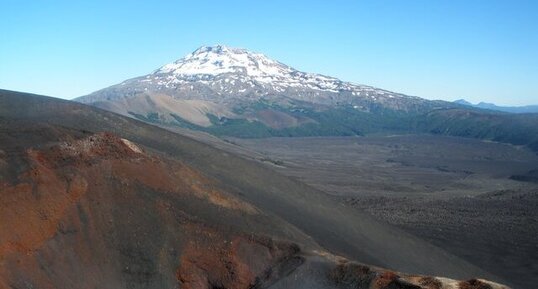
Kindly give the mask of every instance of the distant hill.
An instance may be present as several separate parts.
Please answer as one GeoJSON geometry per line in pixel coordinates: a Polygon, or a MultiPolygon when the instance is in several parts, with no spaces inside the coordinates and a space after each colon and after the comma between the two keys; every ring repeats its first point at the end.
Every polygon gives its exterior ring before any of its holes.
{"type": "Polygon", "coordinates": [[[538,105],[516,106],[498,106],[492,103],[481,102],[477,104],[473,104],[463,99],[460,99],[453,102],[459,104],[473,107],[478,108],[504,112],[513,113],[538,113],[538,105]]]}
{"type": "Polygon", "coordinates": [[[77,101],[152,123],[184,127],[207,132],[219,136],[225,135],[246,138],[255,138],[277,136],[342,136],[365,135],[373,133],[427,133],[469,137],[529,146],[538,150],[538,118],[534,116],[510,116],[500,112],[485,111],[452,102],[428,100],[365,85],[360,85],[313,73],[302,72],[259,53],[219,45],[211,47],[202,47],[185,57],[164,66],[147,75],[134,78],[76,99],[77,101]]]}

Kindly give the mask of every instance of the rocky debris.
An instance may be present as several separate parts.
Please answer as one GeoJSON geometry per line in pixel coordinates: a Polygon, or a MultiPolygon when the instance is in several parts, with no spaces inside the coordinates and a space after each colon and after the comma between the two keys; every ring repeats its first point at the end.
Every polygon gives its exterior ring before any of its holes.
{"type": "Polygon", "coordinates": [[[214,240],[204,244],[189,243],[184,250],[177,273],[178,282],[182,288],[190,289],[211,288],[231,288],[244,289],[265,287],[301,265],[304,261],[298,246],[292,243],[275,241],[269,238],[251,237],[246,238],[241,236],[228,241],[214,240]]]}
{"type": "Polygon", "coordinates": [[[93,135],[89,137],[72,142],[64,142],[53,148],[53,153],[64,156],[77,157],[75,158],[84,159],[94,158],[107,159],[114,158],[119,159],[133,156],[137,154],[141,154],[144,152],[137,146],[128,140],[119,138],[110,133],[104,132],[93,135]]]}

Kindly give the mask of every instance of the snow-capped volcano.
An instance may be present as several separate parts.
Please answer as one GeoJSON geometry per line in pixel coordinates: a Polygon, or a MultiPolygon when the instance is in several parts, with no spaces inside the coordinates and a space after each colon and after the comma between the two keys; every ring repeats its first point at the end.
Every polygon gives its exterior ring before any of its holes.
{"type": "Polygon", "coordinates": [[[289,66],[274,60],[260,53],[256,53],[245,49],[233,48],[221,45],[214,46],[203,46],[185,57],[174,62],[163,66],[150,75],[146,76],[142,82],[151,82],[163,86],[163,89],[176,88],[186,84],[195,83],[201,83],[208,84],[213,91],[218,95],[232,94],[236,95],[293,94],[298,96],[302,100],[326,103],[332,99],[322,96],[323,92],[348,94],[361,97],[368,97],[373,99],[398,96],[402,95],[364,85],[357,85],[334,78],[318,74],[302,72],[289,66]],[[304,99],[304,95],[309,95],[308,99],[304,99]]]}
{"type": "Polygon", "coordinates": [[[233,102],[249,100],[257,100],[261,98],[286,98],[326,105],[346,104],[357,105],[365,101],[382,102],[392,102],[393,98],[417,99],[416,98],[364,85],[358,85],[331,77],[318,74],[302,72],[259,53],[252,52],[246,49],[232,48],[221,45],[214,46],[203,46],[181,59],[165,65],[148,75],[128,80],[118,85],[107,88],[78,99],[84,102],[92,102],[133,96],[141,93],[154,92],[164,93],[179,99],[199,99],[220,102],[233,102]]]}
{"type": "Polygon", "coordinates": [[[387,109],[405,111],[417,111],[432,104],[422,99],[369,86],[355,84],[319,74],[302,72],[262,54],[243,49],[217,45],[201,47],[181,59],[165,65],[147,75],[127,80],[121,83],[79,98],[76,101],[88,103],[126,115],[135,116],[142,119],[148,115],[154,118],[158,116],[168,122],[175,121],[177,116],[189,122],[204,126],[210,126],[214,123],[209,116],[258,120],[274,128],[287,127],[318,122],[308,117],[295,115],[295,111],[301,111],[337,109],[351,109],[364,112],[387,109]],[[270,113],[260,108],[270,106],[270,113]]]}

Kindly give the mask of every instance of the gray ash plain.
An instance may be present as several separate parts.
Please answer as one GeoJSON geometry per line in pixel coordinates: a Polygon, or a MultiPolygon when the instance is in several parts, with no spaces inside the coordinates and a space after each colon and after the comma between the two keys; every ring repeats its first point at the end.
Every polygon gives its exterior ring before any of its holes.
{"type": "Polygon", "coordinates": [[[228,143],[235,144],[227,148],[254,158],[278,171],[308,184],[325,192],[343,204],[371,214],[379,220],[396,226],[495,274],[513,280],[517,288],[533,288],[538,275],[538,185],[532,177],[538,166],[538,156],[528,149],[509,145],[463,138],[425,135],[398,135],[394,136],[247,139],[227,139],[228,143]]]}

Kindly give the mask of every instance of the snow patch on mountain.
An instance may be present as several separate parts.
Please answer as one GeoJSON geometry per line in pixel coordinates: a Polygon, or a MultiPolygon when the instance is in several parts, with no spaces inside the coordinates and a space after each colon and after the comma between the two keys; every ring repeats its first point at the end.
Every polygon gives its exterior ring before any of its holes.
{"type": "Polygon", "coordinates": [[[212,47],[204,46],[183,58],[173,63],[167,64],[158,70],[153,74],[167,73],[171,73],[175,75],[186,75],[205,74],[216,75],[226,73],[230,73],[243,72],[250,76],[263,78],[272,76],[281,77],[286,76],[294,70],[285,65],[270,59],[263,54],[253,53],[243,49],[235,49],[220,45],[212,47]]]}
{"type": "Polygon", "coordinates": [[[271,92],[284,93],[287,89],[300,90],[313,90],[337,93],[348,91],[357,96],[369,96],[375,94],[385,94],[389,97],[394,97],[390,92],[363,85],[357,85],[324,75],[302,72],[272,59],[262,54],[249,51],[245,49],[232,48],[221,45],[215,46],[204,46],[183,58],[162,67],[146,77],[145,82],[153,82],[168,88],[194,82],[206,84],[212,84],[212,88],[221,93],[238,93],[246,92],[249,88],[260,87],[271,92]],[[242,84],[235,89],[231,88],[236,82],[242,84]]]}

